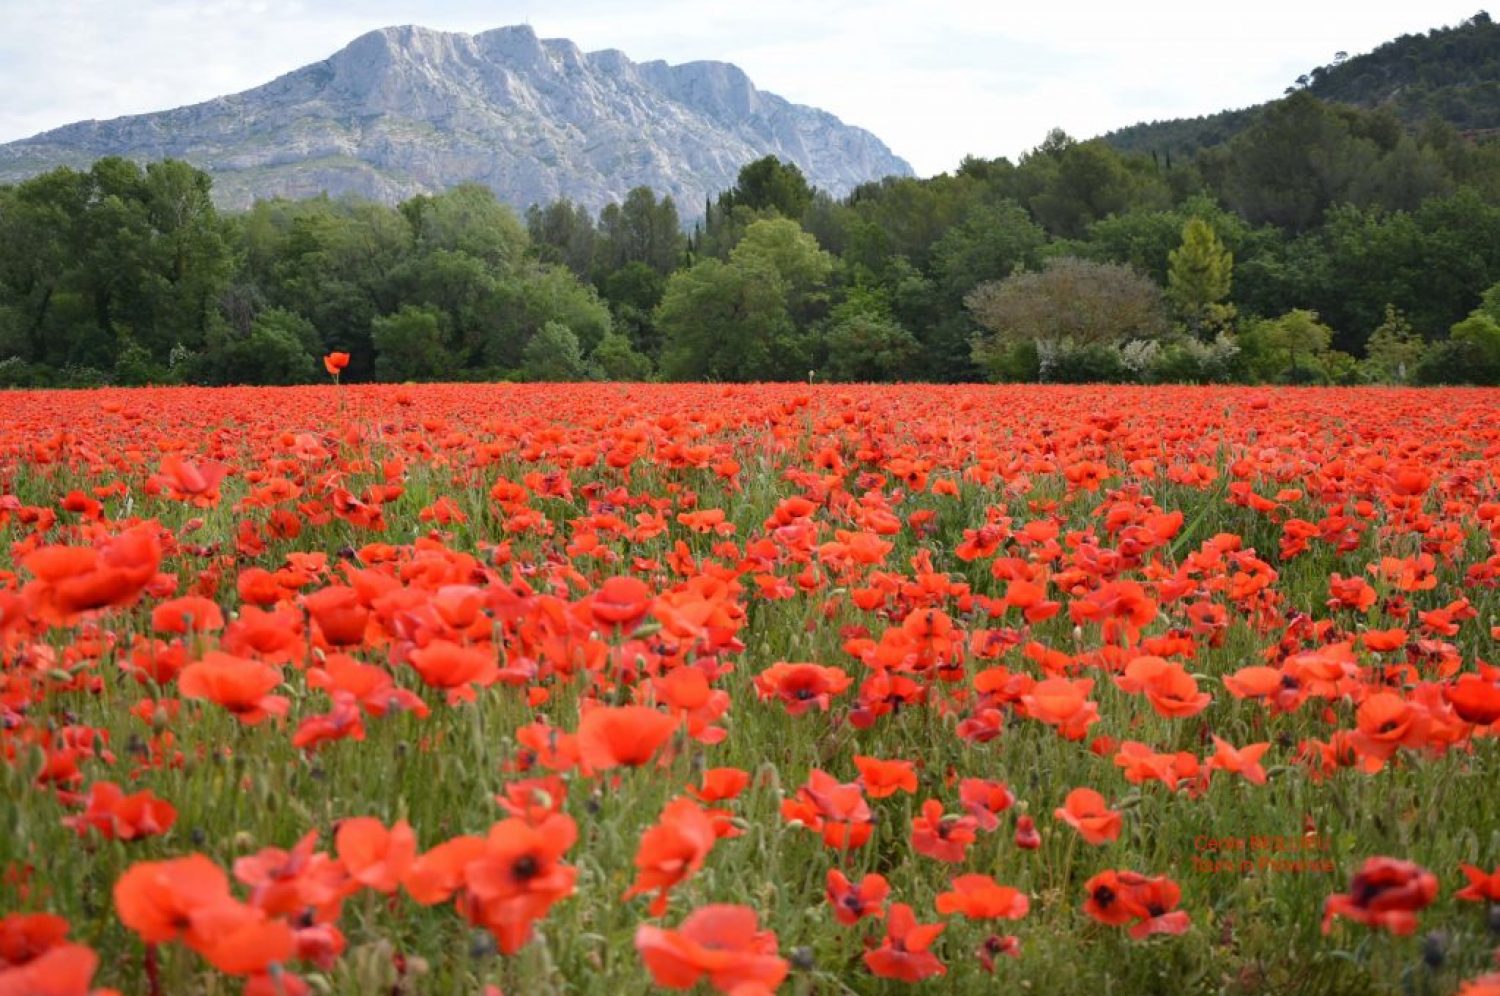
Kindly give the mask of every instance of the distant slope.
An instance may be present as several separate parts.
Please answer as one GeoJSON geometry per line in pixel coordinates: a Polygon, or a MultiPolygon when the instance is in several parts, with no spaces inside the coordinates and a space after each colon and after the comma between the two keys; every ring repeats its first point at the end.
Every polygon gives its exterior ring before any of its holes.
{"type": "Polygon", "coordinates": [[[354,193],[389,203],[471,181],[484,182],[517,208],[565,196],[596,209],[642,184],[672,195],[686,218],[700,214],[706,197],[730,187],[743,164],[771,153],[796,164],[813,184],[840,195],[861,182],[913,172],[877,138],[828,114],[758,90],[740,69],[724,62],[634,63],[616,50],[586,53],[567,40],[540,40],[528,26],[508,27],[471,35],[407,26],[369,32],[329,58],[245,92],[162,112],[70,125],[0,147],[0,182],[13,182],[60,165],[83,167],[108,154],[143,160],[178,157],[212,173],[220,206],[242,208],[259,197],[354,193]]]}
{"type": "MultiPolygon", "coordinates": [[[[1319,99],[1370,109],[1388,107],[1411,128],[1435,116],[1466,132],[1482,132],[1500,128],[1500,26],[1483,12],[1457,26],[1435,29],[1425,34],[1406,35],[1386,43],[1371,52],[1314,69],[1297,82],[1319,99]]],[[[1103,139],[1122,151],[1153,152],[1182,155],[1227,141],[1250,124],[1263,105],[1197,117],[1138,124],[1107,133],[1103,139]]]]}

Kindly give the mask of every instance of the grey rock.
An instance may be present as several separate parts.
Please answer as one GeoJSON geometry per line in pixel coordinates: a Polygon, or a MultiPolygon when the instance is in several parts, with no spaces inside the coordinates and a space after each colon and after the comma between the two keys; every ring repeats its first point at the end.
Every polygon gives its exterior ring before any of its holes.
{"type": "Polygon", "coordinates": [[[861,183],[913,171],[875,136],[826,113],[757,89],[739,68],[723,62],[635,63],[616,50],[585,53],[567,39],[539,39],[529,26],[510,26],[472,35],[405,26],[369,32],[323,62],[311,64],[248,91],[162,112],[75,123],[0,147],[0,182],[14,182],[60,165],[83,169],[106,154],[147,161],[170,157],[185,160],[213,175],[215,200],[228,210],[244,208],[258,198],[353,194],[389,203],[477,180],[518,208],[566,197],[596,210],[642,184],[672,196],[685,219],[700,216],[706,199],[732,186],[742,165],[771,153],[796,164],[814,185],[839,196],[861,183]]]}

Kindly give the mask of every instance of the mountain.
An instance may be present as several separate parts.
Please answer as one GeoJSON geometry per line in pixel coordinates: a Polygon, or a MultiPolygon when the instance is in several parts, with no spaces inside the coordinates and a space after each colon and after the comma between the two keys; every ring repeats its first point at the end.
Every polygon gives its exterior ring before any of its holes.
{"type": "MultiPolygon", "coordinates": [[[[1435,117],[1470,135],[1485,135],[1500,128],[1500,26],[1482,11],[1462,24],[1397,38],[1368,53],[1348,59],[1340,52],[1329,65],[1317,67],[1298,79],[1290,89],[1303,88],[1319,99],[1369,109],[1387,108],[1408,127],[1416,127],[1435,117]]],[[[1153,152],[1183,155],[1227,141],[1252,123],[1266,104],[1197,117],[1138,124],[1108,133],[1103,139],[1122,151],[1153,152]]]]}
{"type": "Polygon", "coordinates": [[[223,208],[243,208],[258,198],[355,194],[389,203],[471,181],[482,182],[519,209],[565,196],[596,210],[641,184],[673,196],[685,218],[699,215],[706,198],[732,186],[741,166],[770,153],[796,164],[813,184],[839,196],[862,182],[913,171],[875,136],[826,113],[757,89],[741,69],[723,62],[633,62],[617,50],[584,53],[569,40],[539,39],[529,26],[511,26],[472,35],[405,26],[368,32],[334,55],[248,91],[168,111],[72,124],[0,147],[0,182],[13,182],[58,166],[85,168],[100,156],[119,155],[138,160],[180,158],[213,174],[215,198],[223,208]]]}

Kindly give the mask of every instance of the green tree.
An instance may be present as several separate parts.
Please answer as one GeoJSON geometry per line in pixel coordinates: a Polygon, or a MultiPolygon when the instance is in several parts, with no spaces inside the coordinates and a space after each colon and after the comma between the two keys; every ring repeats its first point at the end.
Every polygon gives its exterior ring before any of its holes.
{"type": "Polygon", "coordinates": [[[993,375],[1010,366],[1012,347],[1026,342],[1044,350],[1115,345],[1130,339],[1153,339],[1166,332],[1167,325],[1160,289],[1129,267],[1062,257],[1048,260],[1042,271],[1016,273],[1005,279],[982,284],[965,299],[973,318],[991,334],[976,340],[973,349],[975,361],[993,375]]]}
{"type": "Polygon", "coordinates": [[[565,266],[581,279],[590,279],[593,274],[598,237],[595,225],[586,207],[564,198],[544,206],[533,205],[526,213],[527,229],[532,247],[538,259],[544,262],[565,266]]]}
{"type": "Polygon", "coordinates": [[[1222,183],[1224,197],[1230,205],[1252,223],[1268,222],[1297,233],[1314,227],[1332,205],[1348,199],[1354,183],[1374,169],[1380,158],[1379,144],[1351,128],[1350,119],[1303,90],[1264,108],[1252,125],[1221,148],[1227,165],[1222,183]]]}
{"type": "Polygon", "coordinates": [[[649,358],[634,349],[629,338],[621,332],[612,332],[605,335],[589,356],[589,365],[604,379],[614,381],[644,381],[650,379],[653,367],[649,358]]]}
{"type": "Polygon", "coordinates": [[[1293,383],[1314,382],[1327,379],[1318,357],[1330,349],[1333,339],[1333,330],[1319,320],[1317,313],[1306,309],[1294,309],[1277,318],[1250,323],[1241,333],[1240,342],[1245,349],[1253,369],[1259,376],[1293,383]]]}
{"type": "Polygon", "coordinates": [[[873,311],[859,311],[839,317],[829,329],[825,337],[826,359],[824,372],[829,380],[856,382],[882,382],[912,378],[916,359],[922,347],[913,335],[887,315],[873,311]]]}
{"type": "Polygon", "coordinates": [[[800,221],[813,201],[813,191],[802,172],[794,163],[784,162],[772,154],[741,167],[735,186],[720,197],[719,208],[728,210],[738,205],[757,211],[772,210],[784,218],[800,221]]]}
{"type": "Polygon", "coordinates": [[[782,217],[759,220],[748,227],[743,238],[730,254],[731,266],[767,268],[776,273],[785,294],[785,306],[794,321],[805,324],[815,319],[827,302],[827,284],[834,267],[833,257],[821,249],[813,236],[803,231],[797,222],[782,217]]]}
{"type": "Polygon", "coordinates": [[[623,204],[609,204],[600,212],[598,227],[599,231],[596,259],[606,272],[612,272],[632,263],[642,263],[663,276],[678,266],[685,242],[677,209],[671,196],[665,196],[658,200],[650,188],[642,186],[628,192],[623,204]]]}
{"type": "Polygon", "coordinates": [[[1211,323],[1215,308],[1228,297],[1232,280],[1233,256],[1219,239],[1211,224],[1201,218],[1193,217],[1183,227],[1181,245],[1169,254],[1168,295],[1196,334],[1211,323]]]}
{"type": "Polygon", "coordinates": [[[656,324],[664,336],[660,367],[662,375],[668,380],[767,380],[796,377],[806,370],[807,351],[786,308],[787,291],[780,275],[769,262],[755,257],[728,264],[710,257],[672,275],[656,313],[656,324]]]}
{"type": "Polygon", "coordinates": [[[547,321],[527,343],[523,352],[522,374],[530,381],[561,382],[587,380],[588,369],[584,359],[578,336],[566,325],[556,321],[547,321]]]}
{"type": "Polygon", "coordinates": [[[518,265],[528,249],[529,239],[527,231],[511,207],[498,201],[490,187],[477,183],[465,183],[437,195],[420,195],[402,203],[399,210],[408,222],[415,247],[420,251],[446,250],[463,252],[484,262],[498,273],[509,271],[518,265]]]}
{"type": "Polygon", "coordinates": [[[527,270],[499,283],[495,294],[489,301],[480,353],[487,365],[504,369],[516,368],[521,364],[523,347],[549,322],[556,322],[570,329],[577,338],[584,353],[590,351],[612,327],[609,309],[591,286],[582,283],[566,268],[534,264],[527,270]]]}
{"type": "Polygon", "coordinates": [[[1427,351],[1417,373],[1417,381],[1426,384],[1453,384],[1500,385],[1500,322],[1485,310],[1479,309],[1451,328],[1449,338],[1433,344],[1427,351]]]}
{"type": "Polygon", "coordinates": [[[1370,336],[1366,344],[1366,356],[1360,367],[1366,380],[1377,383],[1409,383],[1415,377],[1426,350],[1425,338],[1415,331],[1412,325],[1398,309],[1391,305],[1387,305],[1383,322],[1370,336]]]}
{"type": "Polygon", "coordinates": [[[451,359],[444,347],[440,311],[429,306],[404,305],[397,313],[375,319],[372,324],[372,341],[376,351],[375,372],[382,380],[394,381],[439,379],[452,373],[451,359]]]}
{"type": "Polygon", "coordinates": [[[614,327],[627,335],[633,348],[648,355],[655,355],[659,349],[661,339],[654,323],[653,314],[665,291],[667,278],[643,262],[634,261],[605,275],[599,289],[611,312],[614,327]]]}

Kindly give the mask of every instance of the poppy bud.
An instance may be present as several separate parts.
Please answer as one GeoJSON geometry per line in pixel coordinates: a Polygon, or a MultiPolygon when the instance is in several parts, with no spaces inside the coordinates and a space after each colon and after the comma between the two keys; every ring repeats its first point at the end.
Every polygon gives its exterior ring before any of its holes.
{"type": "Polygon", "coordinates": [[[1434,931],[1427,934],[1423,939],[1422,954],[1423,960],[1428,967],[1434,969],[1441,968],[1445,961],[1448,936],[1440,931],[1434,931]]]}
{"type": "Polygon", "coordinates": [[[811,948],[804,946],[793,949],[790,953],[790,961],[793,967],[801,971],[811,971],[815,966],[815,958],[811,948]]]}
{"type": "Polygon", "coordinates": [[[469,954],[473,960],[484,960],[496,954],[497,948],[493,935],[487,931],[475,931],[470,936],[469,954]]]}
{"type": "Polygon", "coordinates": [[[1490,932],[1500,936],[1500,904],[1490,905],[1488,916],[1488,928],[1490,932]]]}
{"type": "Polygon", "coordinates": [[[1023,849],[1032,850],[1041,847],[1041,838],[1035,827],[1033,819],[1027,815],[1022,815],[1017,820],[1015,839],[1015,845],[1023,849]]]}

